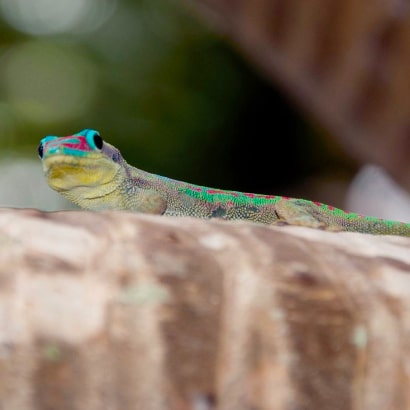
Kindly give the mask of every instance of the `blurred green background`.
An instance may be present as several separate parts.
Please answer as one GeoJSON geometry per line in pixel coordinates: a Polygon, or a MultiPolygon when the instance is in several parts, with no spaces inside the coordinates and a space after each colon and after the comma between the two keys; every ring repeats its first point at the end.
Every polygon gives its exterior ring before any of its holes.
{"type": "Polygon", "coordinates": [[[0,0],[0,132],[2,167],[0,179],[0,205],[56,209],[68,207],[45,184],[36,151],[40,139],[46,135],[69,135],[85,128],[97,128],[104,139],[118,147],[129,163],[148,171],[207,186],[253,192],[283,194],[295,194],[294,187],[312,176],[333,170],[346,170],[343,160],[320,129],[313,124],[277,89],[258,74],[233,46],[213,33],[178,0],[0,0]]]}

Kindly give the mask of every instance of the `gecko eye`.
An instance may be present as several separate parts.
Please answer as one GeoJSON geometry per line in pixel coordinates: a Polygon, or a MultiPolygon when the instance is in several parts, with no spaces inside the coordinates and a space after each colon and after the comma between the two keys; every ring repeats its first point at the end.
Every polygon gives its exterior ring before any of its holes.
{"type": "Polygon", "coordinates": [[[44,144],[40,143],[37,149],[38,154],[41,160],[43,158],[44,148],[43,150],[43,145],[44,144]]]}
{"type": "Polygon", "coordinates": [[[93,137],[93,141],[96,148],[100,150],[103,148],[103,140],[101,136],[97,133],[95,133],[93,137]]]}
{"type": "Polygon", "coordinates": [[[85,129],[80,132],[73,135],[83,136],[86,138],[88,145],[89,143],[90,148],[98,150],[102,150],[104,144],[102,139],[98,131],[90,129],[85,129]]]}

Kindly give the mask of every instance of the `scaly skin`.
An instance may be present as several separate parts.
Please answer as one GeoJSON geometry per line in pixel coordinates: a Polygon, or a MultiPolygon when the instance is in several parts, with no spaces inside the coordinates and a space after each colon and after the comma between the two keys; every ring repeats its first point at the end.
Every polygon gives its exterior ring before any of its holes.
{"type": "Polygon", "coordinates": [[[187,183],[149,173],[128,165],[116,148],[102,140],[97,131],[86,129],[76,134],[60,138],[53,136],[43,138],[39,146],[39,154],[43,162],[43,168],[50,187],[81,207],[92,210],[126,210],[174,216],[188,216],[207,219],[214,218],[229,220],[244,220],[273,225],[289,224],[336,231],[348,231],[375,234],[410,236],[410,224],[351,213],[323,204],[306,200],[272,195],[264,195],[214,189],[187,183]]]}

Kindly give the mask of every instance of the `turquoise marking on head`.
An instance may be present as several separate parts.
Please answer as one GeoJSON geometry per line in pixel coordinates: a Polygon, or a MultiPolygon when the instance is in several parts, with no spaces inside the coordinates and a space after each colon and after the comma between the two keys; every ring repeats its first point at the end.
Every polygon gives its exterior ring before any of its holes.
{"type": "Polygon", "coordinates": [[[88,135],[86,134],[93,133],[98,133],[98,131],[91,129],[86,128],[86,129],[81,130],[81,131],[74,134],[72,135],[75,136],[81,136],[85,137],[88,135]]]}
{"type": "Polygon", "coordinates": [[[46,138],[42,140],[44,152],[44,157],[55,155],[63,155],[81,157],[86,156],[89,150],[88,143],[86,146],[87,150],[85,150],[80,146],[85,145],[79,138],[64,138],[63,140],[59,138],[56,139],[52,138],[46,138]]]}
{"type": "Polygon", "coordinates": [[[43,145],[45,145],[47,142],[58,139],[58,137],[56,136],[47,136],[42,139],[41,139],[40,143],[43,145]]]}
{"type": "Polygon", "coordinates": [[[40,144],[39,151],[40,153],[40,146],[42,151],[41,157],[52,155],[64,155],[78,157],[86,157],[90,152],[95,151],[100,152],[103,146],[103,141],[98,131],[90,129],[85,129],[71,136],[63,137],[51,136],[47,136],[42,139],[40,144]]]}

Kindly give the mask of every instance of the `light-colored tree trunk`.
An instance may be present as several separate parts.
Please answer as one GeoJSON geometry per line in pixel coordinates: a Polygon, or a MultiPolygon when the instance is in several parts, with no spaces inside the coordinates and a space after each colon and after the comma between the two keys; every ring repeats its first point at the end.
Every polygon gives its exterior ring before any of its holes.
{"type": "Polygon", "coordinates": [[[173,409],[177,410],[332,409],[402,410],[410,408],[410,239],[347,233],[334,233],[295,227],[272,228],[248,223],[232,223],[145,216],[122,213],[98,213],[76,212],[45,213],[27,210],[0,210],[0,410],[86,410],[173,409]]]}

